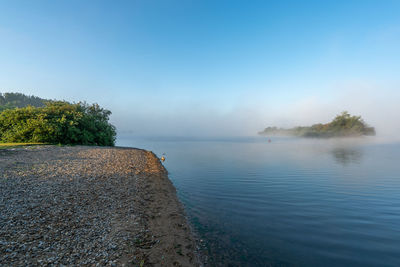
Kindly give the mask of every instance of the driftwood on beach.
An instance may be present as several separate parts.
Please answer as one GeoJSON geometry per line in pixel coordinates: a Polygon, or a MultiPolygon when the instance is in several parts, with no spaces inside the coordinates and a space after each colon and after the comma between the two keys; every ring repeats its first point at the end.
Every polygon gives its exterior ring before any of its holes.
{"type": "Polygon", "coordinates": [[[168,178],[167,173],[157,157],[151,152],[138,149],[118,148],[41,146],[9,150],[0,150],[0,265],[11,265],[15,266],[52,264],[57,265],[144,266],[198,266],[195,252],[195,243],[185,217],[183,209],[176,196],[175,188],[168,178]]]}

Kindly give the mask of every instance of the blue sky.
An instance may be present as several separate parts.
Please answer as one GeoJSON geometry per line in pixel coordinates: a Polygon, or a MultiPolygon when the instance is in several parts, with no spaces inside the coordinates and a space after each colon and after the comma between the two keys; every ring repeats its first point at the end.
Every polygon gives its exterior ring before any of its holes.
{"type": "Polygon", "coordinates": [[[400,1],[173,1],[0,1],[0,91],[17,91],[42,97],[78,101],[96,102],[113,111],[112,121],[120,131],[141,135],[250,135],[269,125],[288,126],[326,121],[345,109],[364,116],[367,121],[390,133],[382,119],[399,121],[400,109],[396,106],[400,96],[400,1]]]}

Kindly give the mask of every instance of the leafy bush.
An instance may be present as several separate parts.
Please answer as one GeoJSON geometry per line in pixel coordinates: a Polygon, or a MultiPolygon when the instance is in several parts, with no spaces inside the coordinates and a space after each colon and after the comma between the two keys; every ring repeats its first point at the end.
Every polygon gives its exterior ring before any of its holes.
{"type": "Polygon", "coordinates": [[[34,107],[30,106],[22,108],[6,109],[0,113],[0,142],[36,142],[58,144],[74,144],[91,145],[114,146],[116,135],[115,127],[108,122],[111,112],[102,108],[97,104],[90,105],[83,103],[71,104],[67,102],[57,101],[59,102],[47,102],[44,107],[34,107]]]}

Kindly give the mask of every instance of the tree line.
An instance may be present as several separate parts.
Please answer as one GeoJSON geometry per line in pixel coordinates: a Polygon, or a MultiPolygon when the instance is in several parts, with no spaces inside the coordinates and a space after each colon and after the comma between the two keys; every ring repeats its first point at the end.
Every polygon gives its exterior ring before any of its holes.
{"type": "Polygon", "coordinates": [[[47,100],[34,96],[28,96],[21,93],[0,93],[0,112],[6,109],[16,108],[20,108],[25,107],[29,105],[36,107],[40,107],[44,106],[47,100]]]}

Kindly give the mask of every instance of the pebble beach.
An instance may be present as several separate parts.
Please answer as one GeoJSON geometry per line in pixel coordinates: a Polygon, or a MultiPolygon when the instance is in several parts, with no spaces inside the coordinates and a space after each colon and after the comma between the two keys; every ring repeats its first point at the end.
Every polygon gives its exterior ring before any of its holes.
{"type": "Polygon", "coordinates": [[[70,147],[45,146],[30,147],[0,150],[0,266],[73,265],[98,266],[199,266],[196,250],[196,244],[185,216],[184,210],[176,195],[176,191],[159,159],[152,152],[131,148],[74,146],[70,147]]]}

